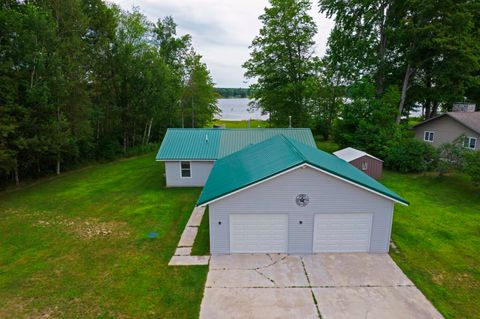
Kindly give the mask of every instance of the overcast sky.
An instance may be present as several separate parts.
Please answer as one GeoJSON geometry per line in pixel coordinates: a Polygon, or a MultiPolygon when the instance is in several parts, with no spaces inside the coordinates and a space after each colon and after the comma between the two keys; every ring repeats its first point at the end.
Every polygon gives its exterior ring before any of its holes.
{"type": "MultiPolygon", "coordinates": [[[[261,25],[258,16],[262,14],[264,7],[268,4],[268,0],[245,0],[241,1],[229,0],[109,0],[118,4],[124,9],[129,10],[134,6],[138,6],[141,12],[154,22],[159,18],[172,15],[178,26],[178,33],[183,34],[187,33],[192,36],[193,44],[196,51],[203,56],[203,60],[210,70],[214,81],[218,87],[247,87],[250,82],[243,77],[244,71],[241,66],[249,58],[249,51],[248,47],[253,39],[257,35],[261,25]]],[[[325,52],[326,44],[333,22],[329,20],[318,12],[318,8],[314,2],[311,14],[318,26],[318,33],[316,37],[316,54],[322,56],[325,52]]]]}

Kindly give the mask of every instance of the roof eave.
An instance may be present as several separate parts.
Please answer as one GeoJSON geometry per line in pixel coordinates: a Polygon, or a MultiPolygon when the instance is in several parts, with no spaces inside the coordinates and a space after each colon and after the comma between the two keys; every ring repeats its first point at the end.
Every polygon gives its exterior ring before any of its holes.
{"type": "Polygon", "coordinates": [[[370,192],[371,192],[380,196],[401,204],[405,206],[409,206],[409,202],[400,197],[398,198],[383,193],[372,189],[366,186],[359,183],[333,173],[325,169],[315,165],[307,161],[305,161],[268,176],[257,181],[220,195],[219,195],[214,198],[206,200],[202,202],[197,202],[196,206],[205,206],[211,203],[232,195],[241,191],[259,184],[283,174],[296,169],[303,166],[307,166],[320,171],[326,174],[339,179],[370,192]]]}

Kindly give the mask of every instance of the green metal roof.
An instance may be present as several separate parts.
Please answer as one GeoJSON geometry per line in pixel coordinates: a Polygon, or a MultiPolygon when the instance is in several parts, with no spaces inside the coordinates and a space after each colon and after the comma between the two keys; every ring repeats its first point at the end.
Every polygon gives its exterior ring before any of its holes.
{"type": "Polygon", "coordinates": [[[283,135],[278,135],[267,140],[250,146],[216,161],[196,205],[201,205],[280,173],[289,169],[305,163],[364,187],[394,200],[408,205],[407,201],[374,179],[343,160],[335,156],[299,142],[283,135]]]}
{"type": "Polygon", "coordinates": [[[315,147],[315,142],[310,129],[300,128],[288,128],[280,129],[274,128],[227,129],[168,129],[158,153],[157,152],[156,160],[216,160],[230,154],[238,151],[248,146],[265,140],[277,135],[281,134],[305,144],[315,147]]]}

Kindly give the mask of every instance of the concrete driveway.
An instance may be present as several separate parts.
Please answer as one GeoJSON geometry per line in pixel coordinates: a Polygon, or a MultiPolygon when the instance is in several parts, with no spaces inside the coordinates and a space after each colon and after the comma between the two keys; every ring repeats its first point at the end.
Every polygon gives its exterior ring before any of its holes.
{"type": "Polygon", "coordinates": [[[443,318],[440,314],[404,274],[391,259],[388,254],[322,254],[303,256],[297,256],[277,254],[238,254],[232,255],[212,256],[199,318],[320,318],[324,319],[337,318],[418,318],[443,318]]]}

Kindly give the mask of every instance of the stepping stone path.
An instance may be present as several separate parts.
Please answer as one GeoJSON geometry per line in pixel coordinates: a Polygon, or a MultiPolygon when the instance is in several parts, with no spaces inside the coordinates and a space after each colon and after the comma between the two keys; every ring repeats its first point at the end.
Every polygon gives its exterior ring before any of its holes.
{"type": "Polygon", "coordinates": [[[169,262],[169,266],[181,266],[204,265],[208,265],[210,260],[210,256],[191,256],[192,247],[193,247],[197,233],[198,233],[198,228],[200,225],[205,211],[205,207],[195,207],[193,210],[188,222],[182,234],[174,254],[169,262]]]}

